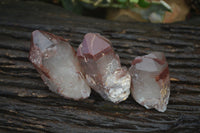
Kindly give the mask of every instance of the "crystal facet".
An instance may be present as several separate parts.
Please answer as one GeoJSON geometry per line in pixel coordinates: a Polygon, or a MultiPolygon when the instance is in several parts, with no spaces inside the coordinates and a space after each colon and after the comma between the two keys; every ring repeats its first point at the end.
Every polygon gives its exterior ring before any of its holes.
{"type": "Polygon", "coordinates": [[[130,72],[132,79],[132,83],[131,92],[133,97],[138,103],[142,105],[148,109],[153,108],[161,112],[163,112],[166,110],[169,98],[170,92],[170,84],[169,73],[168,64],[165,57],[163,53],[159,52],[154,52],[152,53],[144,56],[138,57],[137,56],[133,62],[132,61],[132,65],[130,68],[130,72]]]}
{"type": "Polygon", "coordinates": [[[111,44],[111,42],[99,34],[93,33],[89,33],[84,36],[84,40],[83,41],[80,45],[77,51],[77,55],[80,61],[82,67],[86,75],[86,78],[90,87],[94,89],[97,92],[105,99],[113,102],[116,103],[126,100],[130,93],[130,88],[131,78],[129,73],[126,68],[122,68],[120,64],[119,56],[115,54],[113,49],[110,44],[111,44]]]}
{"type": "Polygon", "coordinates": [[[67,98],[73,99],[77,100],[86,98],[90,96],[91,90],[88,85],[82,73],[80,65],[75,53],[74,49],[71,47],[67,40],[64,39],[58,36],[42,31],[35,30],[32,34],[32,41],[29,58],[39,73],[40,73],[41,77],[50,90],[63,96],[67,98]]]}

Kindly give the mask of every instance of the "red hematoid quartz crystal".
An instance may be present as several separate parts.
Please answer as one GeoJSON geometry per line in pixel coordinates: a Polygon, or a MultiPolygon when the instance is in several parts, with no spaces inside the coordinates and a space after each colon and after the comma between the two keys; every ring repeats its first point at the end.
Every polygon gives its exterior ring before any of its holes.
{"type": "Polygon", "coordinates": [[[71,47],[67,40],[66,40],[62,38],[46,32],[36,30],[32,34],[32,41],[29,58],[37,70],[41,75],[41,77],[50,90],[59,94],[67,98],[78,100],[78,99],[82,99],[86,98],[90,96],[91,90],[88,85],[82,73],[80,65],[75,53],[74,49],[71,47]]]}
{"type": "Polygon", "coordinates": [[[163,112],[166,110],[169,98],[170,92],[170,84],[169,73],[168,64],[165,57],[163,53],[159,52],[153,52],[153,53],[140,57],[136,57],[134,61],[133,60],[132,65],[130,68],[130,72],[132,79],[132,83],[131,92],[133,97],[138,103],[142,105],[148,109],[153,108],[161,112],[163,112]]]}
{"type": "Polygon", "coordinates": [[[126,100],[130,93],[130,88],[131,78],[129,73],[126,68],[122,68],[120,64],[119,56],[115,54],[113,49],[110,44],[111,44],[111,42],[99,34],[93,33],[89,33],[84,36],[84,40],[83,41],[80,45],[77,51],[77,55],[83,69],[86,75],[86,78],[90,87],[100,94],[104,99],[117,103],[126,100]]]}

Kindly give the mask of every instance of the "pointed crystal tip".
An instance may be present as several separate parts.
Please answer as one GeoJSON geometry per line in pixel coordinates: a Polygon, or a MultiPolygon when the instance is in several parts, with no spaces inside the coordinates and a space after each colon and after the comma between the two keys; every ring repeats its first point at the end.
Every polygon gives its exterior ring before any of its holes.
{"type": "Polygon", "coordinates": [[[93,58],[97,58],[101,57],[102,54],[105,53],[112,51],[111,45],[110,47],[111,42],[99,34],[97,33],[87,33],[84,37],[84,39],[82,43],[79,47],[77,51],[78,58],[79,57],[84,57],[93,58]]]}
{"type": "Polygon", "coordinates": [[[43,52],[48,48],[53,46],[59,42],[62,41],[69,42],[65,39],[63,39],[63,38],[50,33],[38,30],[36,30],[32,32],[32,44],[36,45],[40,50],[42,52],[43,52]]]}
{"type": "Polygon", "coordinates": [[[37,30],[36,30],[32,32],[32,43],[37,46],[40,50],[40,51],[44,52],[47,48],[51,46],[53,43],[51,40],[52,36],[51,37],[49,33],[49,35],[45,32],[37,30]]]}

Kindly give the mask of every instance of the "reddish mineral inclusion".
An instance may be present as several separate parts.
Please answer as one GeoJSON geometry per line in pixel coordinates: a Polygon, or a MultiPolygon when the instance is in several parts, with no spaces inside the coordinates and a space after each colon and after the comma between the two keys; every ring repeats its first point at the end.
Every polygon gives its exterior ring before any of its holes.
{"type": "Polygon", "coordinates": [[[84,76],[83,76],[79,62],[77,58],[74,50],[70,45],[68,41],[58,36],[42,31],[35,30],[32,34],[32,40],[29,59],[33,64],[39,73],[40,73],[41,77],[50,90],[59,94],[67,98],[78,100],[78,99],[82,99],[86,98],[90,96],[91,90],[87,84],[87,83],[84,76]]]}
{"type": "Polygon", "coordinates": [[[170,84],[169,73],[168,64],[166,61],[164,54],[160,52],[154,52],[152,53],[144,56],[138,57],[132,62],[132,66],[130,68],[130,72],[132,79],[132,83],[131,92],[133,97],[138,103],[142,105],[148,109],[153,108],[161,112],[163,112],[166,110],[169,98],[170,92],[170,84]]]}
{"type": "Polygon", "coordinates": [[[89,33],[84,36],[84,40],[83,41],[80,45],[77,51],[77,55],[81,64],[82,67],[86,75],[86,78],[91,88],[95,90],[97,92],[105,99],[113,102],[116,103],[126,100],[130,93],[130,84],[131,80],[130,75],[126,68],[122,68],[120,64],[119,56],[115,54],[112,47],[111,46],[111,42],[99,34],[93,33],[89,33]]]}

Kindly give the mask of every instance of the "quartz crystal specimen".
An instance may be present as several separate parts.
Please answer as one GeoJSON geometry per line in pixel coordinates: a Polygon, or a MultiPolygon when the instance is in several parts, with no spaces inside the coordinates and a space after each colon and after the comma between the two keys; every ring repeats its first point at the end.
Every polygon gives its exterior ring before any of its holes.
{"type": "Polygon", "coordinates": [[[130,68],[130,72],[132,79],[132,83],[131,92],[133,97],[138,103],[142,105],[148,109],[153,108],[161,112],[163,112],[166,110],[169,98],[170,92],[170,84],[169,73],[168,64],[165,57],[163,53],[159,52],[154,52],[145,56],[137,57],[133,60],[132,65],[130,68]]]}
{"type": "Polygon", "coordinates": [[[111,44],[111,42],[99,34],[95,33],[89,33],[84,36],[84,40],[83,41],[80,45],[77,51],[77,55],[81,64],[82,67],[86,75],[86,78],[90,87],[100,94],[105,100],[108,100],[113,102],[116,103],[126,100],[130,93],[130,88],[131,78],[129,73],[126,68],[122,68],[120,64],[119,56],[115,54],[113,49],[110,44],[111,44]]]}
{"type": "Polygon", "coordinates": [[[50,90],[63,96],[66,98],[77,100],[86,98],[90,96],[91,90],[86,81],[85,78],[82,73],[80,65],[78,59],[74,50],[70,45],[68,41],[58,36],[42,31],[35,30],[32,34],[32,41],[31,45],[29,58],[39,73],[40,73],[41,77],[50,90]]]}

